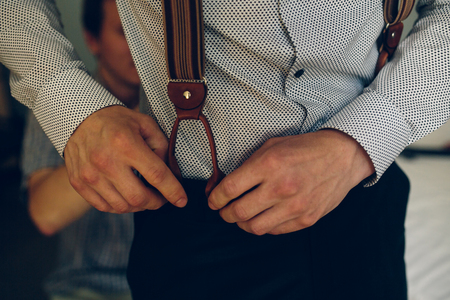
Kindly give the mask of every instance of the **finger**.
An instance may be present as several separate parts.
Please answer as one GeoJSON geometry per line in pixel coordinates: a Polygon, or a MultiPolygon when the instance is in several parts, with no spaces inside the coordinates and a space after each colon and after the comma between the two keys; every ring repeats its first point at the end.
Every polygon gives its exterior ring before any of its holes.
{"type": "Polygon", "coordinates": [[[303,221],[301,221],[301,217],[290,220],[289,220],[275,227],[269,231],[267,232],[270,234],[275,235],[284,234],[297,231],[303,229],[307,228],[315,224],[314,223],[314,222],[310,223],[303,221]]]}
{"type": "Polygon", "coordinates": [[[127,180],[123,180],[113,181],[114,186],[124,199],[133,207],[137,207],[145,209],[154,210],[159,208],[168,201],[163,197],[164,196],[155,189],[147,187],[145,185],[134,173],[130,168],[122,173],[126,176],[127,180]]]}
{"type": "Polygon", "coordinates": [[[83,152],[80,152],[77,146],[73,146],[69,147],[66,147],[66,167],[69,177],[70,182],[74,189],[88,202],[95,208],[100,211],[114,213],[121,213],[137,211],[137,209],[131,207],[123,198],[111,184],[104,180],[102,181],[102,176],[98,175],[90,178],[96,178],[97,186],[91,187],[81,180],[80,171],[80,159],[76,160],[73,155],[77,155],[83,159],[83,152]],[[106,188],[103,192],[102,188],[106,188]]]}
{"type": "MultiPolygon", "coordinates": [[[[128,204],[125,200],[117,191],[112,185],[108,185],[107,189],[100,188],[103,192],[103,196],[93,188],[85,185],[83,187],[76,190],[88,203],[98,210],[103,212],[114,213],[118,214],[132,212],[136,212],[144,210],[144,208],[138,207],[134,207],[128,204]],[[104,200],[108,198],[108,201],[104,200]],[[108,191],[106,193],[103,191],[108,191]]],[[[104,187],[106,185],[100,185],[100,187],[104,187]]]]}
{"type": "Polygon", "coordinates": [[[106,202],[112,207],[112,211],[107,211],[122,214],[122,213],[135,212],[143,210],[145,209],[139,206],[134,206],[129,203],[116,188],[114,184],[108,180],[102,178],[93,188],[102,199],[106,202]]]}
{"type": "Polygon", "coordinates": [[[273,206],[277,203],[277,199],[273,197],[268,197],[268,192],[265,188],[264,183],[255,188],[251,190],[239,199],[234,201],[220,210],[220,215],[226,222],[231,223],[241,222],[249,220],[257,215],[273,206]]]}
{"type": "Polygon", "coordinates": [[[103,212],[113,213],[118,214],[130,212],[136,212],[144,210],[143,208],[132,207],[127,211],[119,211],[113,208],[107,201],[91,188],[87,188],[87,189],[83,191],[83,194],[79,193],[86,201],[96,209],[103,212]],[[89,199],[94,200],[92,203],[85,199],[89,199]]]}
{"type": "MultiPolygon", "coordinates": [[[[298,215],[293,212],[292,205],[290,201],[282,201],[271,207],[260,214],[251,219],[247,221],[237,222],[238,226],[242,229],[250,233],[257,235],[262,235],[270,232],[282,224],[289,222],[298,217],[298,215]]],[[[306,227],[300,227],[296,230],[299,230],[306,227]]]]}
{"type": "Polygon", "coordinates": [[[84,187],[80,189],[76,189],[77,193],[86,200],[86,201],[96,209],[103,212],[115,212],[115,211],[111,205],[106,201],[93,189],[87,186],[84,187]]]}
{"type": "Polygon", "coordinates": [[[276,235],[288,233],[296,231],[307,228],[312,226],[320,219],[326,215],[331,211],[338,206],[340,202],[328,208],[326,207],[319,206],[315,208],[309,206],[309,209],[305,210],[301,213],[296,215],[295,217],[291,219],[281,223],[270,230],[268,233],[276,235]]]}
{"type": "Polygon", "coordinates": [[[83,183],[80,179],[78,166],[79,166],[79,160],[75,160],[74,157],[79,156],[80,152],[76,145],[68,144],[64,150],[65,156],[65,163],[70,183],[76,192],[88,202],[93,207],[100,211],[107,212],[115,212],[111,205],[100,196],[95,190],[91,188],[87,185],[83,183]]]}
{"type": "Polygon", "coordinates": [[[131,162],[133,167],[146,179],[148,183],[158,190],[166,200],[178,207],[184,207],[187,202],[187,196],[182,186],[167,166],[147,145],[141,147],[141,151],[136,151],[137,154],[131,162]]]}
{"type": "Polygon", "coordinates": [[[253,166],[250,159],[241,166],[225,177],[211,193],[208,199],[209,207],[214,210],[222,209],[225,206],[231,201],[241,196],[250,191],[262,182],[262,177],[253,166]]]}
{"type": "Polygon", "coordinates": [[[140,134],[150,149],[154,151],[156,155],[162,159],[163,161],[167,161],[168,142],[167,138],[163,132],[160,129],[157,123],[150,116],[143,114],[139,114],[140,119],[140,134]]]}

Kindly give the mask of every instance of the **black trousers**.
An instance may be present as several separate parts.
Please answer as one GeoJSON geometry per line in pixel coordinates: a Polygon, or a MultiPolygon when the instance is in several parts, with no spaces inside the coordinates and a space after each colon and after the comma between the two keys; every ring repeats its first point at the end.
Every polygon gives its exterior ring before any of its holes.
{"type": "Polygon", "coordinates": [[[338,207],[311,227],[297,232],[275,236],[271,235],[257,236],[245,232],[235,225],[224,222],[217,212],[209,209],[204,194],[205,182],[185,180],[184,186],[188,195],[188,205],[181,209],[168,204],[156,211],[143,211],[135,214],[135,236],[130,255],[128,271],[128,279],[134,299],[277,299],[328,300],[332,299],[359,300],[407,300],[407,295],[404,259],[404,223],[409,187],[408,179],[395,163],[387,171],[379,182],[372,187],[363,188],[361,184],[352,190],[338,207]]]}

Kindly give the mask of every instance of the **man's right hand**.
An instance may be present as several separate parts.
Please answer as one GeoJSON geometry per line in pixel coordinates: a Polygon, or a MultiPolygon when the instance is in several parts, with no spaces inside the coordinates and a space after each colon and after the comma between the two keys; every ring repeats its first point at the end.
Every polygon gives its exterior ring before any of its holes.
{"type": "Polygon", "coordinates": [[[100,211],[118,213],[134,212],[147,209],[154,210],[159,208],[168,201],[179,207],[185,206],[187,202],[187,196],[180,183],[172,173],[165,163],[167,157],[168,145],[167,139],[155,121],[150,117],[121,106],[110,106],[97,111],[83,121],[70,138],[64,151],[65,160],[70,181],[75,190],[93,206],[100,211]],[[137,170],[155,189],[147,188],[139,178],[134,174],[133,170],[137,170]]]}

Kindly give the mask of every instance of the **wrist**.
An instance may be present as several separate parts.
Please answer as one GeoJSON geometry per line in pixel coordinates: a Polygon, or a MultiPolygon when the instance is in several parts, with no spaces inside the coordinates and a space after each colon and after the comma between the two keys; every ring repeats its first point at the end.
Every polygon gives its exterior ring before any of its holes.
{"type": "Polygon", "coordinates": [[[374,174],[375,170],[374,165],[371,159],[368,154],[362,146],[352,137],[346,133],[342,131],[334,129],[327,128],[319,131],[328,136],[332,139],[332,143],[336,145],[336,150],[339,151],[344,152],[346,155],[350,165],[351,174],[352,178],[352,182],[356,185],[365,179],[374,174]]]}

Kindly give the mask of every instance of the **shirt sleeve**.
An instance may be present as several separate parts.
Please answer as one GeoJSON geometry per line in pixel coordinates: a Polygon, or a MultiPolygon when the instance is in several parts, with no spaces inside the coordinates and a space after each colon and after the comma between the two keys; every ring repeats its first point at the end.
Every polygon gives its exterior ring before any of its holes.
{"type": "Polygon", "coordinates": [[[360,143],[374,163],[376,174],[368,180],[367,185],[375,183],[405,147],[435,130],[450,118],[450,0],[437,0],[435,1],[419,1],[417,7],[419,14],[419,18],[409,35],[399,46],[392,60],[386,64],[372,83],[365,89],[363,93],[324,124],[321,128],[334,128],[347,133],[360,143]]]}
{"type": "Polygon", "coordinates": [[[32,109],[37,119],[62,157],[68,139],[81,122],[94,112],[102,108],[112,105],[124,105],[92,79],[83,63],[78,57],[72,45],[65,37],[57,8],[53,0],[2,0],[0,5],[0,62],[10,70],[10,78],[11,92],[14,98],[32,109]]]}

